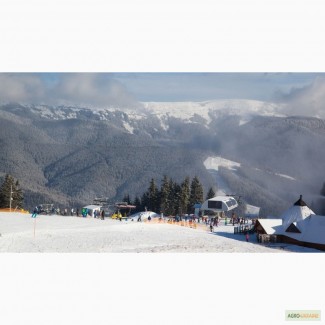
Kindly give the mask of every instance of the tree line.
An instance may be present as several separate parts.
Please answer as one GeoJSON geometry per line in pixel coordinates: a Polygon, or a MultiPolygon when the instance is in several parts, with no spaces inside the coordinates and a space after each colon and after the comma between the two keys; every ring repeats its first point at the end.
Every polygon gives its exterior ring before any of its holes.
{"type": "MultiPolygon", "coordinates": [[[[152,178],[148,187],[141,197],[136,196],[133,202],[128,194],[124,196],[123,201],[136,206],[134,213],[147,210],[152,211],[166,215],[180,215],[193,213],[195,203],[203,203],[204,199],[203,187],[198,177],[196,176],[191,180],[188,176],[180,183],[178,183],[164,174],[160,187],[158,187],[156,180],[152,178]]],[[[215,196],[214,189],[210,188],[205,199],[211,198],[215,196]]]]}
{"type": "Polygon", "coordinates": [[[24,198],[22,189],[20,187],[19,181],[14,179],[11,175],[7,174],[6,173],[4,181],[1,186],[0,189],[0,208],[4,208],[21,209],[23,208],[23,204],[24,198]]]}

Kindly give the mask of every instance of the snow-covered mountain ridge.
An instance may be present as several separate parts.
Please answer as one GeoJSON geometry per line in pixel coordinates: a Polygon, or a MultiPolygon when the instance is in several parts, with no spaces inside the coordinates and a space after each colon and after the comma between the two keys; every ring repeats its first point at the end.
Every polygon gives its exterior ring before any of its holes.
{"type": "Polygon", "coordinates": [[[79,117],[82,112],[88,113],[88,117],[94,116],[101,120],[108,120],[112,114],[117,112],[126,114],[129,120],[140,120],[153,115],[159,118],[174,117],[186,121],[190,121],[195,115],[199,115],[209,123],[212,120],[210,115],[212,112],[215,116],[232,115],[242,116],[243,120],[255,115],[266,116],[284,116],[281,112],[281,105],[273,103],[254,100],[213,100],[215,101],[193,102],[141,102],[142,108],[138,107],[101,107],[101,108],[82,106],[62,105],[56,106],[50,105],[12,104],[2,105],[2,107],[6,107],[10,106],[13,113],[27,108],[33,113],[43,118],[54,119],[71,119],[79,117]]]}
{"type": "Polygon", "coordinates": [[[149,102],[143,103],[144,107],[149,111],[158,115],[167,115],[186,120],[192,118],[195,114],[199,114],[206,119],[209,120],[209,113],[214,112],[220,115],[228,114],[229,115],[236,115],[244,117],[251,115],[274,116],[285,116],[280,113],[281,105],[268,102],[254,100],[234,99],[228,100],[219,100],[199,102],[149,102]]]}

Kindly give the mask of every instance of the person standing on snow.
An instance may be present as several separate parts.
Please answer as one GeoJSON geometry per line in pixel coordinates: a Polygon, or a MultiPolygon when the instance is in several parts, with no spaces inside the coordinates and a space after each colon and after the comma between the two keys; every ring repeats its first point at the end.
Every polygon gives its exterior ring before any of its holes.
{"type": "Polygon", "coordinates": [[[219,221],[219,216],[217,216],[214,220],[214,224],[217,228],[218,227],[219,221]]]}
{"type": "Polygon", "coordinates": [[[249,235],[247,231],[245,237],[246,238],[246,242],[249,242],[249,235]]]}
{"type": "Polygon", "coordinates": [[[33,218],[37,218],[36,217],[38,213],[38,210],[36,206],[35,209],[34,208],[33,213],[31,217],[33,218]]]}
{"type": "Polygon", "coordinates": [[[236,217],[234,212],[233,211],[231,219],[232,223],[233,227],[235,223],[235,217],[236,217]]]}
{"type": "Polygon", "coordinates": [[[213,222],[212,220],[210,223],[210,231],[213,232],[214,231],[213,222]]]}

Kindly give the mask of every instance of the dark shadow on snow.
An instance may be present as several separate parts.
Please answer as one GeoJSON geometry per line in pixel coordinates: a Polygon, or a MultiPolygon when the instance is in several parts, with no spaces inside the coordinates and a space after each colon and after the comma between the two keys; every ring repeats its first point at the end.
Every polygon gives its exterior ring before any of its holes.
{"type": "MultiPolygon", "coordinates": [[[[245,242],[246,241],[245,234],[235,234],[227,232],[221,231],[216,231],[212,233],[209,234],[213,235],[220,236],[231,239],[245,242]]],[[[249,242],[258,244],[257,240],[256,235],[257,234],[249,234],[249,242]]]]}

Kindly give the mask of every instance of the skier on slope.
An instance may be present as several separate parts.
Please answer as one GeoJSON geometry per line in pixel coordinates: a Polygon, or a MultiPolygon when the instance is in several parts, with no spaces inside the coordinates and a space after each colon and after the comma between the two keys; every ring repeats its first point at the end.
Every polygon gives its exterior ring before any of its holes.
{"type": "Polygon", "coordinates": [[[36,206],[35,209],[34,208],[33,213],[31,217],[33,218],[37,218],[36,217],[38,213],[38,210],[36,206]]]}

